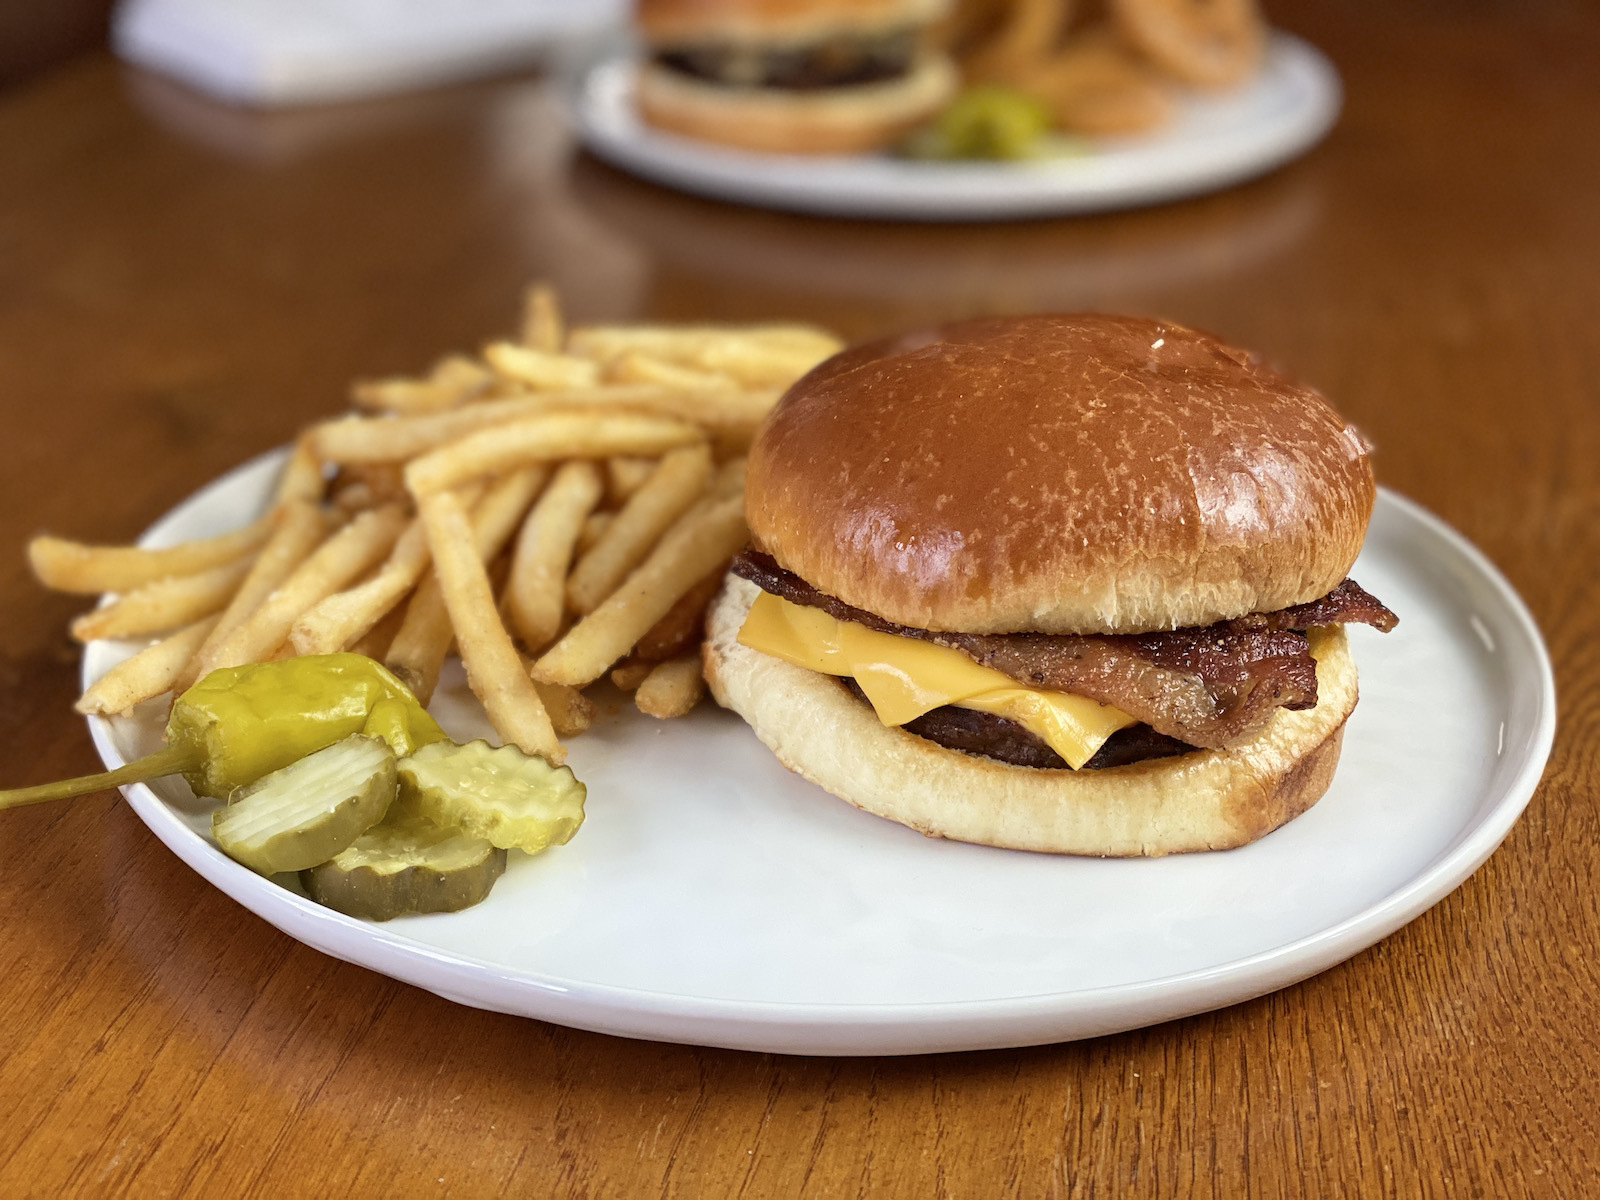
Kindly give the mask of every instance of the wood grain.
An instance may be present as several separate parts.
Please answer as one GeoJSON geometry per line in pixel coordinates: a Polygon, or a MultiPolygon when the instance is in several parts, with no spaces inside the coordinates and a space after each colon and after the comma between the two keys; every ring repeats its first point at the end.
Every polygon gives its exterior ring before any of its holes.
{"type": "Polygon", "coordinates": [[[1095,306],[1170,316],[1252,346],[1322,388],[1378,442],[1380,478],[1435,510],[1485,549],[1527,598],[1557,662],[1562,724],[1546,781],[1502,849],[1460,891],[1377,947],[1299,986],[1213,1014],[1082,1044],[904,1059],[814,1060],[631,1042],[466,1009],[304,949],[187,872],[114,797],[6,813],[0,824],[0,953],[0,1192],[10,1195],[516,1194],[598,1196],[1584,1195],[1600,1175],[1600,891],[1600,320],[1600,15],[1591,4],[1275,3],[1272,15],[1331,54],[1349,87],[1344,120],[1318,152],[1267,179],[1182,205],[1080,220],[947,228],[807,220],[678,197],[571,155],[550,90],[523,77],[345,108],[267,116],[219,108],[93,54],[0,95],[0,403],[6,415],[0,515],[0,780],[21,785],[96,765],[72,711],[77,656],[63,633],[76,602],[40,592],[23,570],[22,542],[40,529],[97,539],[127,538],[196,486],[341,404],[350,378],[408,370],[514,327],[519,289],[534,276],[555,281],[581,318],[813,318],[857,337],[940,316],[1095,306]]]}

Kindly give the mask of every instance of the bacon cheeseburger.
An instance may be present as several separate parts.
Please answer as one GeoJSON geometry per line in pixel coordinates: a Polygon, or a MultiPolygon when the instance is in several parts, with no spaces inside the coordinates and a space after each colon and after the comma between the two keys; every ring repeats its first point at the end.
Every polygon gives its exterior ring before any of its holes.
{"type": "Polygon", "coordinates": [[[710,614],[705,670],[716,700],[741,714],[787,767],[858,807],[934,836],[1028,850],[1125,857],[1233,847],[1255,840],[1309,808],[1329,787],[1358,685],[1343,626],[1355,621],[1390,630],[1396,616],[1345,576],[1361,546],[1376,494],[1365,443],[1321,397],[1205,334],[1150,320],[1090,314],[971,320],[853,348],[821,364],[788,390],[749,455],[747,506],[753,546],[738,558],[710,614]]]}
{"type": "Polygon", "coordinates": [[[930,46],[929,30],[950,8],[948,0],[639,0],[635,19],[651,55],[638,74],[637,93],[641,116],[649,123],[688,136],[760,151],[807,154],[856,153],[885,145],[938,110],[957,89],[957,72],[950,59],[930,46]]]}

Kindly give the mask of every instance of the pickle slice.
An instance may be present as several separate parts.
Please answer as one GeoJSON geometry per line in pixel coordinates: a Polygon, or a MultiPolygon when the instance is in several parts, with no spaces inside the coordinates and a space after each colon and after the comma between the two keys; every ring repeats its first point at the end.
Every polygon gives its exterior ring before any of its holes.
{"type": "Polygon", "coordinates": [[[455,828],[505,849],[518,848],[532,854],[569,840],[584,820],[585,787],[566,766],[557,768],[510,745],[494,748],[481,740],[462,745],[436,742],[399,761],[400,794],[407,812],[417,813],[444,828],[455,828]]]}
{"type": "Polygon", "coordinates": [[[213,813],[213,833],[223,850],[238,861],[264,875],[309,868],[333,858],[384,817],[397,792],[396,755],[385,741],[356,734],[315,752],[234,792],[229,804],[213,813]]]}
{"type": "Polygon", "coordinates": [[[419,815],[390,815],[329,861],[301,872],[300,879],[308,895],[319,903],[352,916],[383,922],[403,914],[456,912],[483,901],[506,867],[507,853],[484,839],[440,827],[419,815]]]}

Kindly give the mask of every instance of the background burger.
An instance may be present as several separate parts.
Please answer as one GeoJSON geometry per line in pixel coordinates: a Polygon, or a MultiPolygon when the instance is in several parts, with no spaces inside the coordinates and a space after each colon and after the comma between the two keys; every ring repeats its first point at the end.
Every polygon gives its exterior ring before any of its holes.
{"type": "Polygon", "coordinates": [[[1342,626],[1353,621],[1391,629],[1395,615],[1345,577],[1363,542],[1376,492],[1365,443],[1321,397],[1207,335],[1170,324],[1098,314],[972,320],[854,348],[826,361],[789,389],[750,453],[747,502],[752,541],[710,612],[705,670],[717,701],[741,714],[786,766],[859,807],[936,836],[1015,848],[1098,855],[1135,855],[1234,847],[1260,837],[1311,806],[1329,787],[1358,685],[1342,626]]]}
{"type": "Polygon", "coordinates": [[[948,10],[947,0],[640,0],[635,19],[650,52],[637,81],[640,114],[653,125],[692,137],[760,151],[814,154],[853,153],[882,147],[938,110],[957,88],[957,72],[947,57],[929,46],[929,30],[948,10]]]}

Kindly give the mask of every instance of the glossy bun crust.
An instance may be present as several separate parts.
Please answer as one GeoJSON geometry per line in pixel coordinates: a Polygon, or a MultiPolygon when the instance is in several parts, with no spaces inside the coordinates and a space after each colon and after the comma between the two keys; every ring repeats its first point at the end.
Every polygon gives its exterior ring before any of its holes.
{"type": "Polygon", "coordinates": [[[1207,750],[1101,770],[1036,770],[950,750],[898,728],[886,726],[836,680],[742,646],[736,636],[758,589],[746,580],[731,576],[709,613],[703,655],[706,678],[717,701],[738,713],[787,768],[859,808],[933,836],[1006,848],[1098,856],[1137,856],[1232,848],[1256,840],[1307,810],[1327,791],[1337,765],[1345,722],[1357,702],[1357,675],[1340,625],[1312,631],[1312,649],[1317,658],[1319,703],[1308,711],[1276,710],[1263,733],[1233,750],[1207,750]]]}
{"type": "Polygon", "coordinates": [[[948,8],[947,0],[638,0],[634,20],[646,39],[656,45],[683,45],[708,42],[796,43],[841,34],[872,34],[903,27],[925,25],[940,18],[948,8]]]}
{"type": "Polygon", "coordinates": [[[747,510],[754,543],[814,586],[854,606],[910,627],[961,632],[1116,633],[1195,626],[1317,599],[1341,582],[1360,550],[1376,494],[1364,441],[1320,396],[1209,336],[1180,326],[1138,318],[1079,314],[974,319],[849,349],[820,365],[790,388],[758,436],[748,459],[747,510]]]}

